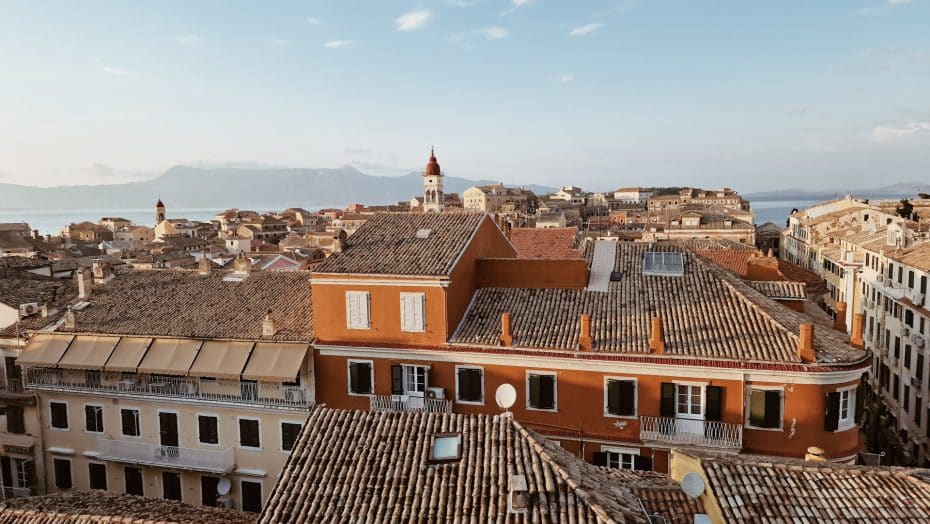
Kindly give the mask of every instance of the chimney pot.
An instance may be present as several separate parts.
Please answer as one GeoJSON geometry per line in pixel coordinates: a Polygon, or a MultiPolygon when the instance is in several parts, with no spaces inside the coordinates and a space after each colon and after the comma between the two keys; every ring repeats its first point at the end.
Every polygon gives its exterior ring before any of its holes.
{"type": "Polygon", "coordinates": [[[578,341],[578,345],[580,350],[591,351],[593,344],[593,339],[591,333],[591,320],[589,314],[580,314],[580,333],[578,341]]]}
{"type": "Polygon", "coordinates": [[[816,361],[816,355],[813,347],[814,331],[814,325],[811,323],[802,323],[800,326],[797,350],[797,355],[803,362],[808,363],[816,361]]]}
{"type": "Polygon", "coordinates": [[[277,333],[276,324],[274,320],[271,315],[271,310],[268,310],[263,320],[262,325],[262,335],[266,337],[270,337],[275,335],[277,333]]]}
{"type": "Polygon", "coordinates": [[[852,345],[860,349],[864,348],[863,332],[864,320],[864,313],[855,313],[853,316],[852,331],[850,341],[852,345]]]}
{"type": "Polygon", "coordinates": [[[653,315],[651,322],[651,333],[649,343],[651,352],[659,354],[665,354],[665,347],[662,320],[658,315],[653,315]]]}
{"type": "Polygon", "coordinates": [[[69,306],[64,316],[64,328],[66,329],[73,330],[76,326],[76,320],[75,315],[71,307],[69,306]]]}
{"type": "Polygon", "coordinates": [[[502,346],[508,347],[512,345],[513,339],[512,335],[511,316],[510,312],[503,312],[501,315],[501,330],[500,341],[502,346]]]}
{"type": "Polygon", "coordinates": [[[212,262],[207,258],[205,254],[203,255],[199,261],[198,266],[198,273],[201,275],[210,275],[212,271],[212,262]]]}
{"type": "Polygon", "coordinates": [[[806,449],[805,461],[814,462],[825,462],[826,460],[823,456],[825,451],[821,448],[814,446],[812,446],[806,449]]]}
{"type": "Polygon", "coordinates": [[[841,332],[846,333],[847,331],[846,323],[847,303],[843,301],[839,301],[836,305],[836,312],[834,322],[834,329],[841,332]]]}

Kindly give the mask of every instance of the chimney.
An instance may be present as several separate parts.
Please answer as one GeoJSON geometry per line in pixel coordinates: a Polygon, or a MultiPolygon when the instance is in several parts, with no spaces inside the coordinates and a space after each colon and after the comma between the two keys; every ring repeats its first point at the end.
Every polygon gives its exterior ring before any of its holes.
{"type": "Polygon", "coordinates": [[[863,332],[864,320],[864,313],[853,313],[852,331],[850,341],[852,345],[860,349],[864,348],[863,332]]]}
{"type": "Polygon", "coordinates": [[[274,320],[271,316],[271,310],[268,310],[263,320],[262,325],[262,336],[269,337],[274,336],[277,332],[276,324],[274,320]]]}
{"type": "Polygon", "coordinates": [[[651,333],[649,343],[651,352],[659,354],[665,354],[665,345],[664,341],[662,319],[657,314],[652,317],[651,324],[651,333]]]}
{"type": "Polygon", "coordinates": [[[69,306],[64,316],[64,321],[63,326],[65,329],[72,330],[76,327],[76,320],[75,315],[71,307],[69,306]]]}
{"type": "Polygon", "coordinates": [[[807,448],[805,457],[805,461],[812,462],[826,462],[826,459],[823,457],[824,453],[824,449],[814,446],[812,446],[807,448]]]}
{"type": "Polygon", "coordinates": [[[339,233],[337,233],[333,240],[332,249],[332,253],[342,253],[346,248],[346,236],[344,230],[339,230],[339,233]]]}
{"type": "Polygon", "coordinates": [[[212,262],[205,255],[201,257],[198,263],[198,274],[206,276],[212,274],[212,262]]]}
{"type": "Polygon", "coordinates": [[[509,480],[509,504],[511,513],[522,513],[526,512],[530,503],[530,499],[525,475],[511,474],[509,480]]]}
{"type": "Polygon", "coordinates": [[[252,266],[250,259],[246,257],[244,252],[240,252],[236,258],[234,262],[234,271],[239,274],[247,274],[251,272],[252,266]]]}
{"type": "Polygon", "coordinates": [[[75,275],[78,285],[78,298],[82,300],[86,300],[90,297],[92,285],[92,277],[89,271],[83,267],[79,267],[76,272],[75,275]]]}
{"type": "Polygon", "coordinates": [[[846,319],[847,308],[847,304],[843,301],[839,301],[836,305],[836,312],[834,322],[834,329],[841,332],[846,333],[847,331],[845,319],[846,319]]]}
{"type": "Polygon", "coordinates": [[[95,284],[104,284],[110,281],[113,277],[109,263],[107,261],[100,259],[96,259],[92,261],[92,269],[94,281],[95,284]]]}
{"type": "Polygon", "coordinates": [[[579,319],[580,323],[580,333],[578,341],[578,346],[580,350],[590,351],[593,345],[593,341],[591,333],[591,320],[589,314],[581,314],[579,319]]]}
{"type": "Polygon", "coordinates": [[[49,314],[48,304],[43,304],[40,308],[41,317],[43,318],[47,318],[49,314]]]}
{"type": "Polygon", "coordinates": [[[35,229],[32,231],[34,240],[40,241],[42,238],[40,233],[38,229],[35,229]]]}
{"type": "Polygon", "coordinates": [[[816,355],[813,347],[814,331],[814,325],[811,323],[800,323],[799,339],[797,349],[797,355],[803,362],[808,363],[816,361],[816,355]]]}
{"type": "Polygon", "coordinates": [[[501,314],[501,334],[499,339],[502,346],[508,347],[512,345],[513,340],[511,322],[511,315],[508,311],[501,314]]]}

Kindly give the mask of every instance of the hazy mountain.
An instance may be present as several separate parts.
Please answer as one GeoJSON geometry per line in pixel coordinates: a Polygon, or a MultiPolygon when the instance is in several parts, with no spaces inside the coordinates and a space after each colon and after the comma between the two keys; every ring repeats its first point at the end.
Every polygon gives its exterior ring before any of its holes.
{"type": "Polygon", "coordinates": [[[818,190],[786,189],[752,193],[743,195],[751,201],[791,201],[824,200],[832,199],[848,195],[874,199],[883,199],[916,198],[918,191],[930,192],[930,184],[918,182],[903,182],[890,185],[868,189],[818,190]]]}
{"type": "MultiPolygon", "coordinates": [[[[271,168],[263,167],[247,168],[178,166],[151,180],[118,184],[63,186],[46,188],[0,183],[0,209],[15,210],[43,209],[122,209],[151,207],[160,196],[171,208],[222,208],[237,207],[261,209],[279,209],[287,207],[303,207],[344,206],[350,203],[388,204],[422,195],[422,177],[418,172],[396,177],[367,175],[349,166],[335,169],[271,168]]],[[[446,176],[445,189],[447,193],[462,192],[470,186],[494,183],[487,180],[474,180],[446,176]]],[[[551,192],[554,188],[532,185],[524,187],[540,194],[551,192]]]]}

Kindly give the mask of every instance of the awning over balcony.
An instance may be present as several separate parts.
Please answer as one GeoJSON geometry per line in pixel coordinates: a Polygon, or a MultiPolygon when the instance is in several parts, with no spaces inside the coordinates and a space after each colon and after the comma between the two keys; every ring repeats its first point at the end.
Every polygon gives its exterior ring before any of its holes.
{"type": "Polygon", "coordinates": [[[16,362],[21,366],[51,367],[55,368],[74,338],[74,335],[52,334],[39,334],[32,338],[16,362]]]}
{"type": "Polygon", "coordinates": [[[299,374],[301,365],[307,353],[308,345],[304,344],[272,343],[257,343],[245,369],[241,375],[243,379],[274,382],[285,382],[294,381],[299,374]]]}
{"type": "Polygon", "coordinates": [[[119,337],[94,336],[77,336],[58,363],[58,368],[71,369],[91,369],[102,370],[120,339],[119,337]]]}
{"type": "Polygon", "coordinates": [[[186,376],[203,343],[199,340],[183,339],[155,339],[152,343],[138,367],[136,372],[145,373],[186,376]]]}
{"type": "Polygon", "coordinates": [[[200,350],[189,371],[187,376],[202,377],[212,377],[232,379],[238,379],[246,365],[253,347],[254,342],[238,341],[206,341],[200,350]]]}
{"type": "Polygon", "coordinates": [[[119,342],[104,366],[104,370],[115,372],[135,372],[137,367],[145,354],[153,338],[137,337],[123,337],[119,342]]]}

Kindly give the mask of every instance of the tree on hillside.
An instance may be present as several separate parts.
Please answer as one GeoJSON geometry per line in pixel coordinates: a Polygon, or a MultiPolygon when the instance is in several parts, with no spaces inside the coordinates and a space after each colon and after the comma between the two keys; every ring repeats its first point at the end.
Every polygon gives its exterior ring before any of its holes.
{"type": "Polygon", "coordinates": [[[896,214],[904,218],[910,218],[913,212],[913,206],[907,198],[905,198],[900,200],[899,204],[896,208],[896,214]]]}

